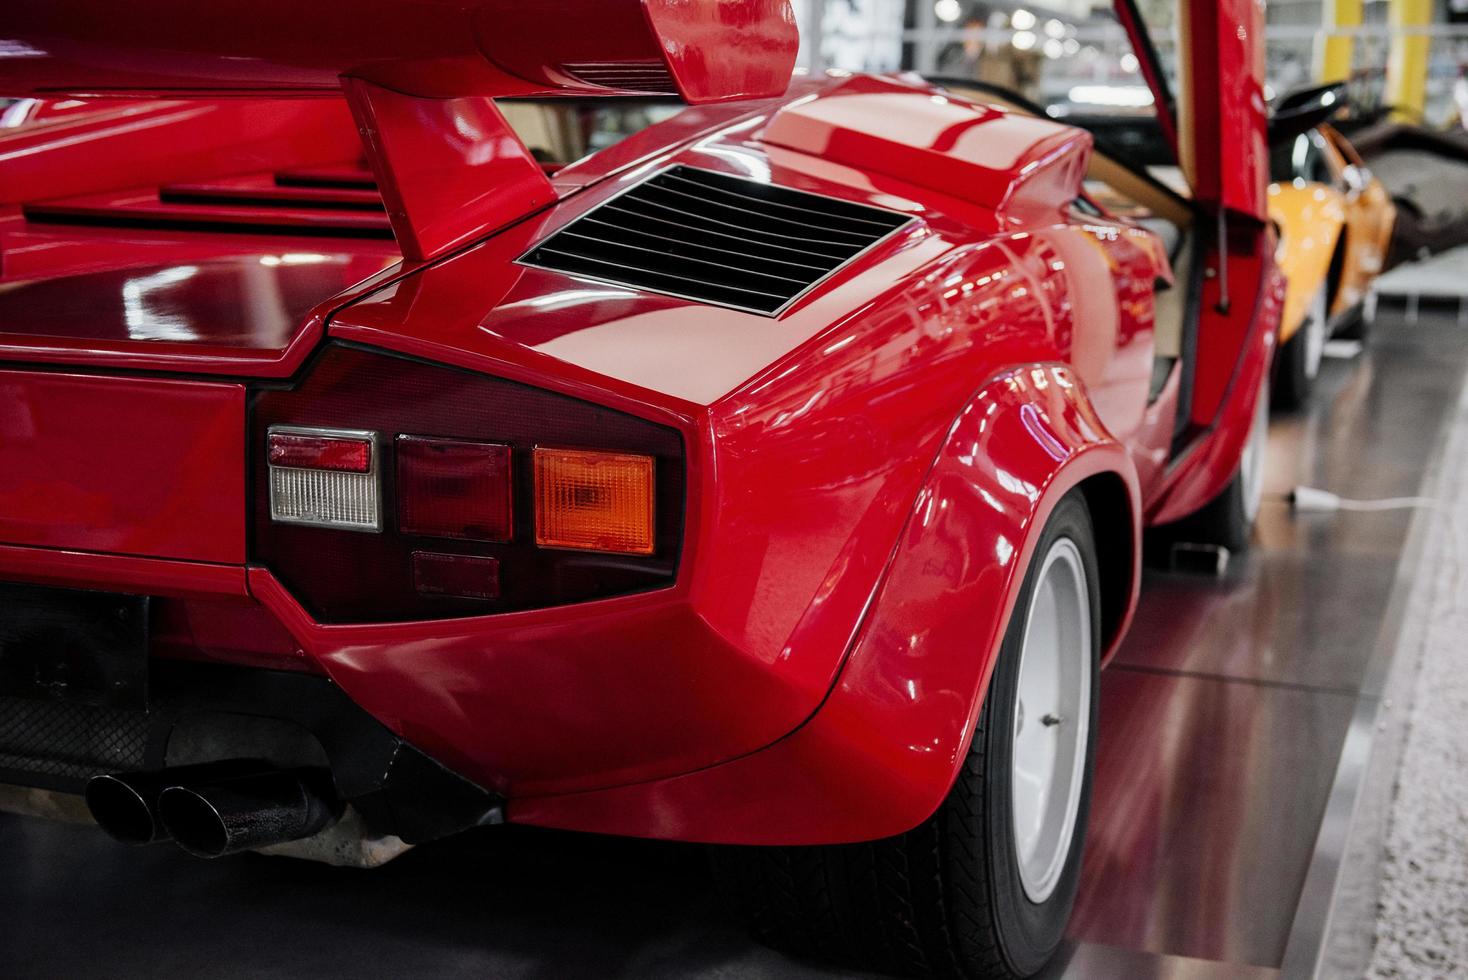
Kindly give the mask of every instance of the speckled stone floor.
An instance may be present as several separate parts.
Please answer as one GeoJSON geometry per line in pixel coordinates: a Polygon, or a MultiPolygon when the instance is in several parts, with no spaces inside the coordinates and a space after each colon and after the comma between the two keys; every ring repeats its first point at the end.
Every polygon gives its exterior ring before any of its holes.
{"type": "Polygon", "coordinates": [[[1468,440],[1456,440],[1452,459],[1445,460],[1430,546],[1423,552],[1416,587],[1425,590],[1418,647],[1398,655],[1420,658],[1387,835],[1380,888],[1375,950],[1370,972],[1372,978],[1436,978],[1468,975],[1468,723],[1468,576],[1468,553],[1465,549],[1468,516],[1468,440]]]}

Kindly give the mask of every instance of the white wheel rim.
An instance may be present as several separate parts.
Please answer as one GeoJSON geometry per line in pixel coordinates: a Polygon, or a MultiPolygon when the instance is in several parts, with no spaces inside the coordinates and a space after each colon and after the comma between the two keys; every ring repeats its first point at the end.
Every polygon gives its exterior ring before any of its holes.
{"type": "Polygon", "coordinates": [[[1262,500],[1264,480],[1263,476],[1265,452],[1267,443],[1269,393],[1266,385],[1260,391],[1251,425],[1240,463],[1240,475],[1242,482],[1244,514],[1247,523],[1251,526],[1256,520],[1262,500]]]}
{"type": "Polygon", "coordinates": [[[1323,352],[1326,339],[1328,314],[1327,310],[1326,291],[1322,288],[1312,302],[1305,327],[1304,372],[1307,378],[1312,380],[1317,377],[1323,358],[1323,352]]]}
{"type": "Polygon", "coordinates": [[[1085,773],[1092,695],[1092,648],[1090,598],[1081,554],[1071,538],[1057,539],[1043,559],[1027,614],[1018,674],[1011,777],[1012,827],[1021,882],[1029,901],[1046,902],[1058,884],[1068,858],[1078,814],[1085,773]]]}

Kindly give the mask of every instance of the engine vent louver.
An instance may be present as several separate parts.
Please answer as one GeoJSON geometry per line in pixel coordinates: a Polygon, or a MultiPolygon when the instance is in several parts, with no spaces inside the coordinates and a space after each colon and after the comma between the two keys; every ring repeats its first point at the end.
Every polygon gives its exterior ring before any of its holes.
{"type": "Polygon", "coordinates": [[[665,64],[660,61],[640,62],[579,62],[562,64],[562,70],[575,79],[584,83],[618,91],[676,95],[678,91],[676,85],[665,64]]]}
{"type": "Polygon", "coordinates": [[[155,228],[175,230],[392,239],[390,221],[371,175],[355,167],[334,167],[165,184],[151,194],[133,192],[90,194],[23,204],[22,214],[31,222],[76,225],[155,228]]]}
{"type": "Polygon", "coordinates": [[[536,246],[520,260],[524,264],[767,315],[776,315],[824,278],[910,221],[907,215],[678,164],[658,173],[579,217],[536,246]]]}

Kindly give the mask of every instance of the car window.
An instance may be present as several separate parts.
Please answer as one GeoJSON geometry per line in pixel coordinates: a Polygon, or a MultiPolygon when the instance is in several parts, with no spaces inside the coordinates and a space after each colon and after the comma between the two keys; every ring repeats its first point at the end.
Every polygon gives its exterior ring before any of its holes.
{"type": "Polygon", "coordinates": [[[1284,183],[1300,180],[1334,185],[1335,180],[1325,153],[1324,138],[1317,132],[1313,130],[1275,145],[1271,150],[1270,176],[1272,181],[1284,183]]]}
{"type": "Polygon", "coordinates": [[[539,162],[551,168],[569,164],[589,154],[602,150],[647,127],[672,117],[687,107],[675,98],[642,97],[603,97],[586,99],[564,98],[556,99],[534,98],[496,100],[508,123],[539,162]]]}

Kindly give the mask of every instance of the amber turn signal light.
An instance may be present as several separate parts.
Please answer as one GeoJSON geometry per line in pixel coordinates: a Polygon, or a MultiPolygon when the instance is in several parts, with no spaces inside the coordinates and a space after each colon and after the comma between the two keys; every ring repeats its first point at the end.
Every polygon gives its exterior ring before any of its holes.
{"type": "Polygon", "coordinates": [[[654,552],[654,460],[651,456],[573,450],[536,448],[533,455],[536,504],[536,541],[541,547],[646,555],[654,552]]]}

